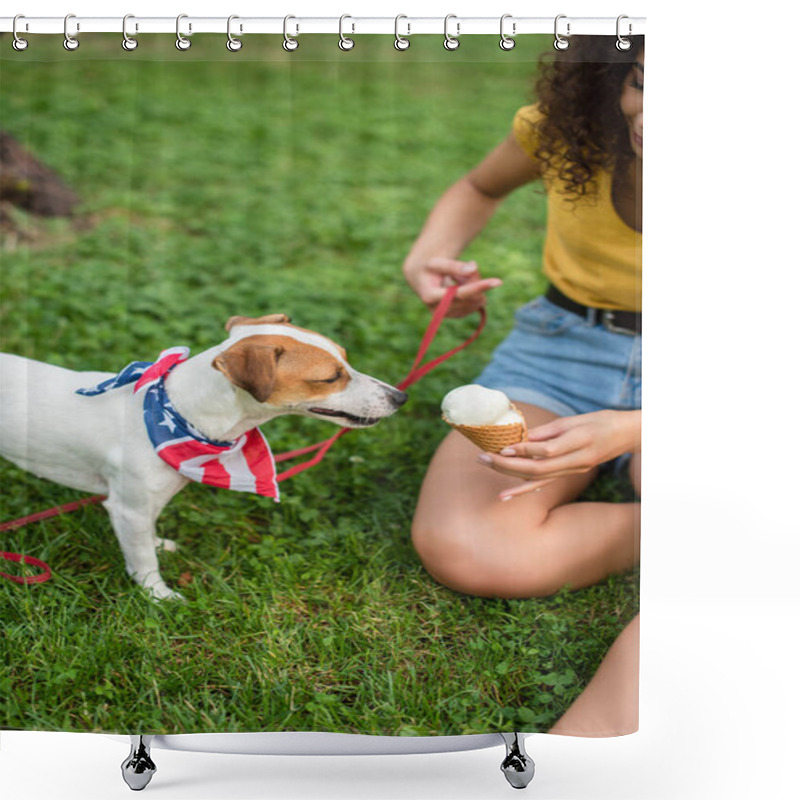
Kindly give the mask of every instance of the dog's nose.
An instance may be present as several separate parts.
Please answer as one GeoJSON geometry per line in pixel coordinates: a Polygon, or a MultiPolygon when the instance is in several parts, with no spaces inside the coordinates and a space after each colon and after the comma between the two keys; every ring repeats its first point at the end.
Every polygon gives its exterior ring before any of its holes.
{"type": "Polygon", "coordinates": [[[393,405],[397,408],[401,406],[407,401],[408,397],[407,393],[397,389],[391,387],[390,396],[390,400],[393,405]]]}

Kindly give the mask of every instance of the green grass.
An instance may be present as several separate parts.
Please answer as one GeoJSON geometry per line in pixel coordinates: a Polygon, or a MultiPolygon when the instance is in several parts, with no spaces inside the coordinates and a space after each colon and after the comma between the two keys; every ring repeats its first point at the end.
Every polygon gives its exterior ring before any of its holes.
{"type": "MultiPolygon", "coordinates": [[[[59,171],[84,200],[76,223],[29,221],[32,243],[2,252],[0,347],[77,369],[118,369],[133,359],[153,359],[162,348],[185,343],[195,352],[219,342],[228,315],[280,312],[341,342],[355,367],[392,383],[405,377],[430,316],[400,276],[401,261],[438,195],[507,133],[514,110],[528,99],[538,46],[501,53],[494,37],[472,37],[455,53],[446,53],[435,36],[398,55],[387,38],[361,38],[353,52],[341,54],[332,37],[310,37],[289,57],[274,37],[249,38],[241,54],[229,54],[216,37],[198,37],[189,53],[176,53],[171,37],[152,37],[133,53],[122,52],[117,37],[91,36],[76,53],[66,53],[54,36],[24,55],[4,47],[0,59],[0,125],[59,171]]],[[[187,604],[153,605],[128,578],[104,511],[99,505],[2,535],[2,549],[43,557],[55,570],[52,582],[28,588],[1,581],[0,727],[93,731],[181,731],[320,730],[407,734],[454,734],[513,729],[546,730],[579,693],[638,604],[638,575],[614,577],[598,586],[541,600],[501,601],[463,597],[436,584],[421,567],[409,540],[410,520],[426,465],[444,431],[437,410],[447,390],[472,379],[506,331],[513,308],[542,291],[543,196],[532,190],[512,196],[467,254],[506,282],[493,296],[489,324],[480,341],[414,386],[403,410],[374,429],[347,434],[318,467],[282,485],[283,503],[191,485],[170,504],[160,519],[160,535],[178,540],[181,550],[160,556],[165,580],[188,598],[187,604]]],[[[1,520],[76,499],[79,494],[23,473],[3,462],[1,520]]],[[[318,421],[281,419],[267,429],[275,453],[327,438],[334,430],[318,421]]],[[[438,353],[459,343],[473,330],[475,319],[447,321],[434,348],[438,353]]],[[[596,499],[628,499],[631,488],[607,478],[588,495],[596,499]]]]}

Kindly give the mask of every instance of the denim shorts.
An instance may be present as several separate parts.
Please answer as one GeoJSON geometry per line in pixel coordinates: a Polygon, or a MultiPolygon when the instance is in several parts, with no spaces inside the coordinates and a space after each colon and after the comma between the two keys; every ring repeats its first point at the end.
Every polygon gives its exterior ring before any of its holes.
{"type": "Polygon", "coordinates": [[[581,316],[561,308],[542,296],[516,310],[514,329],[494,352],[491,361],[475,382],[487,387],[502,390],[512,400],[533,404],[561,417],[607,409],[630,410],[641,408],[641,336],[608,330],[600,321],[593,323],[581,316]]]}

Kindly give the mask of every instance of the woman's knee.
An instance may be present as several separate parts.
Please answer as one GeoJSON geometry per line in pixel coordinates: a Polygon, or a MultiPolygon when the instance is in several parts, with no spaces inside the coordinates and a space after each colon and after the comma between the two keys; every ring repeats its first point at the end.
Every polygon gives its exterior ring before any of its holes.
{"type": "Polygon", "coordinates": [[[412,541],[423,566],[437,582],[457,592],[474,596],[512,598],[548,596],[558,591],[563,584],[546,566],[547,560],[537,556],[537,544],[540,540],[534,520],[528,520],[530,526],[524,531],[517,532],[481,519],[478,515],[456,515],[437,522],[416,518],[412,527],[412,541]],[[521,535],[525,542],[524,552],[520,552],[513,540],[521,535]]]}
{"type": "Polygon", "coordinates": [[[468,525],[450,520],[446,523],[430,524],[416,519],[412,525],[412,542],[423,566],[436,581],[449,588],[468,594],[477,594],[474,578],[476,566],[476,555],[470,541],[468,525]]]}

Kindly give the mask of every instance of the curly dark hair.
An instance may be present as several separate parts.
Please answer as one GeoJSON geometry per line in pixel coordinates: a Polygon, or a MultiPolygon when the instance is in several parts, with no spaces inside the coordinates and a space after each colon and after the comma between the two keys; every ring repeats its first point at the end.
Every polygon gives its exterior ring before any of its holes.
{"type": "Polygon", "coordinates": [[[613,170],[635,156],[630,145],[627,123],[620,109],[620,100],[623,84],[644,46],[644,36],[630,36],[632,46],[626,51],[619,51],[609,36],[575,36],[568,49],[542,57],[535,92],[543,117],[535,126],[539,145],[536,154],[548,170],[565,183],[565,191],[573,200],[594,192],[594,176],[597,169],[613,170]]]}

